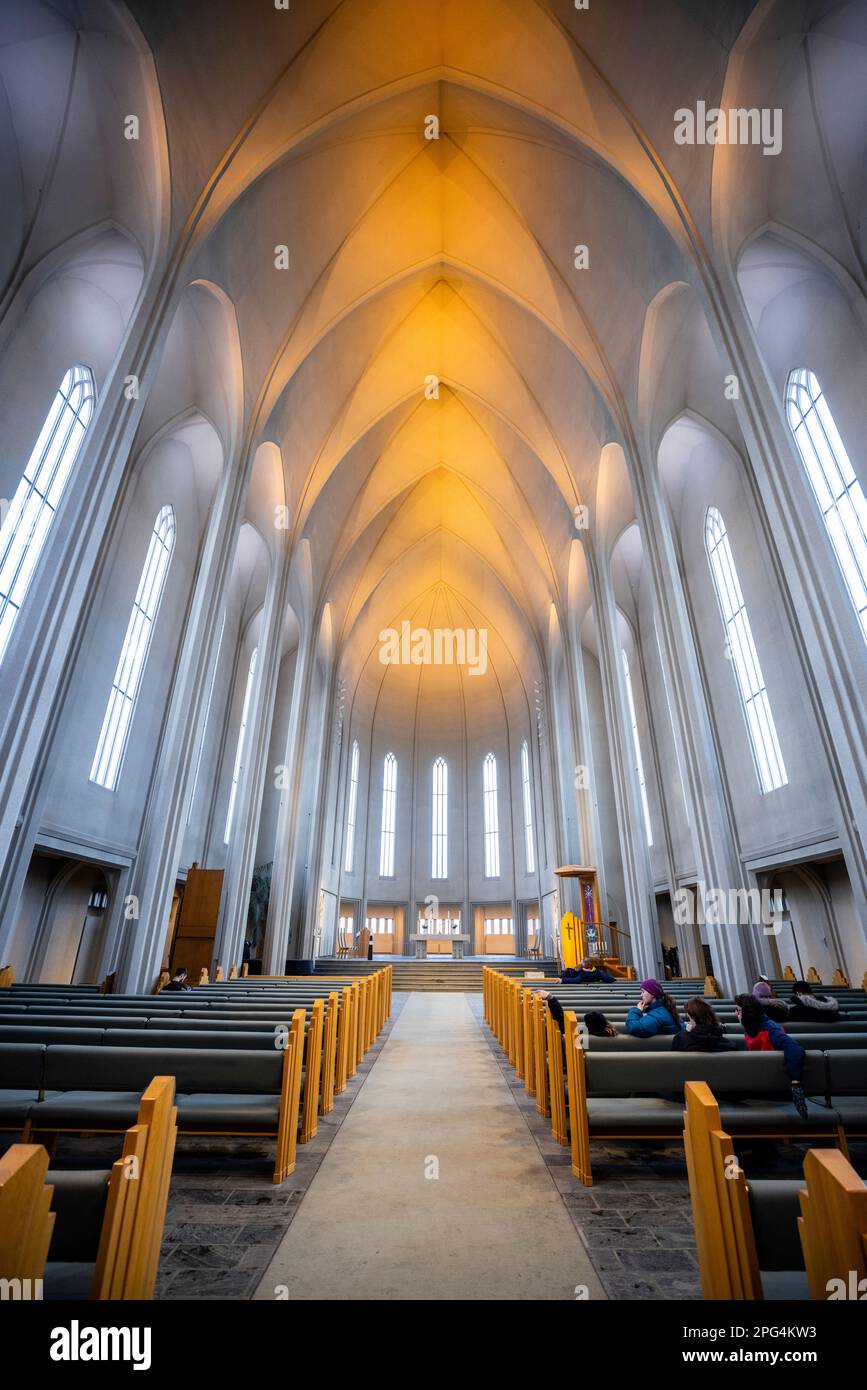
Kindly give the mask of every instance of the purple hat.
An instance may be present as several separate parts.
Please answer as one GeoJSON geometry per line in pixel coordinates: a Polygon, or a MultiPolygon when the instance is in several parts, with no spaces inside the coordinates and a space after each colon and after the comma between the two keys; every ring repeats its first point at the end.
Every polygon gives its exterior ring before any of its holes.
{"type": "Polygon", "coordinates": [[[759,999],[767,999],[772,997],[772,990],[767,982],[761,981],[754,985],[752,992],[753,996],[759,999]]]}
{"type": "Polygon", "coordinates": [[[641,983],[640,989],[647,992],[660,1000],[664,995],[664,991],[657,981],[653,979],[647,979],[641,983]]]}

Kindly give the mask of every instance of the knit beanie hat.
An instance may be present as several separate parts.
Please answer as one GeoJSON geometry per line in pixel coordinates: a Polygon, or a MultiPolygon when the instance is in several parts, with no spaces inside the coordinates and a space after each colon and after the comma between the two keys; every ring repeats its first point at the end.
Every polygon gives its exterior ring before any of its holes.
{"type": "Polygon", "coordinates": [[[647,979],[642,982],[640,988],[649,993],[658,999],[663,999],[664,991],[657,981],[653,979],[647,979]]]}
{"type": "Polygon", "coordinates": [[[760,981],[753,986],[752,995],[758,999],[768,999],[772,997],[772,992],[768,983],[760,981]]]}

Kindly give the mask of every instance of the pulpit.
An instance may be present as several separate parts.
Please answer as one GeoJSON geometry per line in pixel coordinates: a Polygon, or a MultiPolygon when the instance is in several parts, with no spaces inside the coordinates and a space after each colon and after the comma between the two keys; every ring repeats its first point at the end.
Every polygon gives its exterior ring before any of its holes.
{"type": "Polygon", "coordinates": [[[554,870],[559,878],[573,878],[578,880],[580,907],[579,914],[566,912],[560,922],[561,960],[563,968],[575,967],[587,956],[605,956],[605,946],[600,912],[597,873],[593,866],[567,865],[554,870]]]}

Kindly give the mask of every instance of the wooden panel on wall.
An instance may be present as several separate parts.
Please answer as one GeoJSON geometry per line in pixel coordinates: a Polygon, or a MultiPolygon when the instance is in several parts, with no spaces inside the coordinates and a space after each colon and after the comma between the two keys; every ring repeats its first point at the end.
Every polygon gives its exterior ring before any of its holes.
{"type": "MultiPolygon", "coordinates": [[[[202,967],[211,968],[222,890],[224,871],[220,869],[189,868],[170,965],[172,971],[182,967],[187,969],[191,981],[196,980],[202,967]]],[[[232,962],[221,962],[227,971],[232,962]]]]}

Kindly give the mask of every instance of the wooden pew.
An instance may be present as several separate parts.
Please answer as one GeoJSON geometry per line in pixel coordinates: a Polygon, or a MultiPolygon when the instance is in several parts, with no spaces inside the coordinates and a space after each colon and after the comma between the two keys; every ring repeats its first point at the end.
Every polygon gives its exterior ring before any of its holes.
{"type": "MultiPolygon", "coordinates": [[[[183,1134],[274,1138],[276,1142],[273,1182],[279,1185],[295,1168],[299,1135],[299,1114],[305,1041],[305,1012],[298,1008],[278,1041],[279,1063],[267,1061],[269,1050],[241,1052],[218,1050],[167,1049],[158,1056],[168,1070],[174,1060],[193,1080],[189,1096],[184,1092],[178,1096],[178,1129],[183,1134]],[[243,1074],[261,1073],[263,1082],[255,1092],[275,1096],[275,1125],[264,1125],[256,1115],[255,1101],[250,1119],[241,1100],[220,1125],[200,1121],[201,1090],[218,1105],[221,1089],[213,1084],[214,1078],[223,1078],[226,1066],[240,1067],[243,1074]]],[[[25,1141],[38,1134],[117,1132],[117,1122],[109,1119],[102,1098],[104,1091],[137,1091],[145,1061],[142,1049],[68,1046],[44,1047],[46,1099],[31,1104],[22,1130],[25,1141]],[[113,1080],[100,1086],[98,1070],[104,1058],[113,1080]],[[83,1072],[80,1081],[75,1070],[80,1066],[83,1072]]],[[[310,1138],[316,1132],[315,1121],[318,1105],[319,1056],[314,1043],[309,1063],[310,1088],[305,1091],[304,1138],[310,1138]]]]}
{"type": "Polygon", "coordinates": [[[703,1295],[706,1300],[762,1299],[762,1285],[750,1218],[745,1176],[737,1161],[732,1140],[722,1129],[718,1105],[709,1087],[703,1082],[687,1082],[685,1088],[684,1139],[692,1209],[703,1295]]]}
{"type": "Polygon", "coordinates": [[[867,1187],[841,1152],[835,1150],[811,1149],[806,1156],[804,1168],[807,1189],[799,1194],[801,1214],[797,1221],[805,1260],[811,1298],[817,1300],[863,1297],[863,1280],[867,1279],[867,1187]]]}
{"type": "MultiPolygon", "coordinates": [[[[153,1298],[168,1197],[177,1128],[173,1077],[157,1076],[143,1092],[137,1123],[125,1132],[123,1152],[106,1175],[106,1201],[89,1297],[99,1300],[148,1300],[153,1298]]],[[[50,1207],[61,1173],[52,1181],[47,1151],[40,1145],[14,1144],[0,1160],[0,1278],[43,1280],[50,1272],[51,1241],[57,1233],[55,1213],[50,1207]]]]}
{"type": "Polygon", "coordinates": [[[867,1276],[867,1187],[839,1149],[808,1149],[804,1164],[804,1179],[776,1182],[748,1181],[738,1162],[733,1141],[723,1128],[716,1099],[705,1082],[688,1082],[685,1087],[684,1139],[703,1295],[708,1300],[762,1300],[766,1297],[761,1268],[797,1270],[802,1263],[811,1300],[858,1297],[858,1282],[867,1276]],[[792,1230],[780,1230],[781,1256],[777,1261],[757,1235],[756,1217],[761,1215],[762,1189],[775,1188],[776,1224],[779,1230],[781,1195],[786,1208],[791,1200],[792,1230]],[[797,1231],[800,1247],[798,1259],[791,1257],[797,1231]]]}
{"type": "Polygon", "coordinates": [[[593,1185],[590,1150],[592,1112],[604,1114],[604,1120],[597,1122],[593,1137],[600,1139],[669,1139],[681,1137],[676,1102],[665,1098],[670,1093],[678,1093],[685,1084],[704,1076],[724,1095],[763,1101],[761,1121],[750,1124],[750,1109],[729,1105],[728,1114],[737,1118],[735,1132],[742,1138],[820,1138],[844,1146],[845,1137],[837,1111],[827,1101],[829,1059],[847,1058],[850,1054],[806,1052],[804,1080],[809,1108],[808,1120],[802,1121],[783,1097],[789,1085],[780,1053],[750,1053],[737,1051],[713,1054],[623,1051],[620,1055],[587,1051],[574,1045],[579,1025],[574,1011],[565,1011],[565,1046],[568,1087],[568,1119],[573,1172],[587,1186],[593,1185]],[[765,1105],[775,1112],[768,1121],[765,1105]]]}

